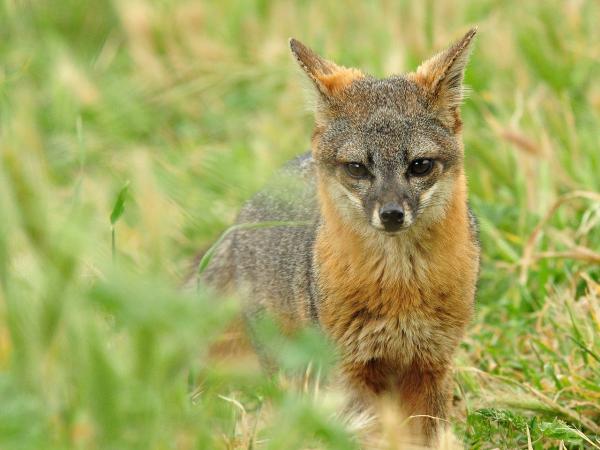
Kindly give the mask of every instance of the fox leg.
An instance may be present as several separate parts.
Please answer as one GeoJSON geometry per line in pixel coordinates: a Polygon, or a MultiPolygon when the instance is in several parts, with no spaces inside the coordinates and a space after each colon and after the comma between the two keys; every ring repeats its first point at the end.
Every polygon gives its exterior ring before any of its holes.
{"type": "Polygon", "coordinates": [[[416,431],[420,435],[424,437],[425,443],[430,444],[435,440],[438,432],[446,426],[451,397],[451,386],[450,373],[447,368],[433,369],[426,369],[413,366],[411,370],[406,371],[400,381],[399,388],[401,407],[404,413],[410,416],[418,416],[410,419],[410,428],[416,431]]]}

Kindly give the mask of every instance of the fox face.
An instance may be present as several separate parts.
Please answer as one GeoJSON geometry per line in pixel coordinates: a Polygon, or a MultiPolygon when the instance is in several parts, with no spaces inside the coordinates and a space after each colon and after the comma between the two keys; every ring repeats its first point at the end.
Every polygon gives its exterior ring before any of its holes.
{"type": "Polygon", "coordinates": [[[455,182],[463,176],[463,151],[460,133],[461,125],[459,110],[463,95],[462,79],[469,47],[476,30],[471,30],[456,44],[422,64],[415,73],[383,79],[375,79],[355,69],[345,68],[323,59],[297,41],[291,40],[292,51],[317,88],[316,121],[312,142],[313,157],[317,164],[320,192],[328,197],[341,217],[354,227],[367,226],[388,235],[395,235],[419,225],[425,226],[443,218],[448,205],[454,194],[455,182]]]}
{"type": "Polygon", "coordinates": [[[424,101],[424,91],[414,82],[399,76],[386,80],[363,79],[354,82],[345,95],[344,103],[338,106],[335,116],[317,129],[313,142],[314,157],[323,172],[320,180],[340,212],[354,224],[366,222],[377,230],[390,234],[400,233],[419,221],[426,223],[440,219],[452,195],[454,180],[461,174],[462,150],[457,136],[430,113],[424,101]]]}

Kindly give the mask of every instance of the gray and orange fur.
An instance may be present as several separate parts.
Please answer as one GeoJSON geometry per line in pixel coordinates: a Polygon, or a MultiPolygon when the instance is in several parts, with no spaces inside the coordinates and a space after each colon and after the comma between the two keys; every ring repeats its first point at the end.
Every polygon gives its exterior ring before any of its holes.
{"type": "MultiPolygon", "coordinates": [[[[451,395],[451,368],[453,356],[472,317],[479,258],[476,222],[468,207],[461,132],[460,104],[463,98],[463,76],[475,28],[455,44],[422,64],[415,73],[379,79],[325,60],[293,38],[289,43],[293,54],[316,88],[315,122],[311,152],[287,164],[273,183],[247,203],[239,215],[238,223],[290,221],[294,224],[234,231],[225,239],[202,277],[207,284],[222,290],[232,289],[243,294],[246,315],[250,320],[267,312],[276,316],[286,330],[316,322],[337,345],[341,356],[340,367],[346,385],[365,407],[382,395],[395,395],[404,413],[446,419],[451,395]]],[[[422,435],[430,442],[442,422],[423,416],[415,421],[422,435]]]]}

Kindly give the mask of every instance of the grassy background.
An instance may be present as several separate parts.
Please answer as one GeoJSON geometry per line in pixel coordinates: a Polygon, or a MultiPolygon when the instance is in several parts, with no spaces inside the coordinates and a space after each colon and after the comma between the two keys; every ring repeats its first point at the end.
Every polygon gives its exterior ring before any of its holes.
{"type": "MultiPolygon", "coordinates": [[[[2,1],[0,15],[0,449],[211,448],[353,448],[357,445],[348,427],[330,417],[335,406],[313,388],[292,389],[264,377],[253,363],[232,368],[207,363],[208,346],[235,317],[236,303],[180,293],[177,288],[197,250],[207,247],[233,220],[239,207],[283,161],[308,148],[312,120],[304,105],[302,78],[287,49],[287,37],[295,36],[335,60],[379,76],[410,70],[476,23],[481,29],[466,78],[473,91],[464,108],[466,160],[472,206],[481,220],[484,253],[476,318],[457,360],[456,393],[460,399],[454,424],[457,437],[468,448],[600,448],[600,82],[600,3],[593,1],[468,1],[377,2],[229,0],[215,1],[2,1]],[[129,182],[123,215],[115,218],[116,257],[112,260],[110,214],[120,191],[129,182]]],[[[283,344],[282,363],[300,369],[315,358],[327,366],[329,351],[313,332],[283,344]]]]}

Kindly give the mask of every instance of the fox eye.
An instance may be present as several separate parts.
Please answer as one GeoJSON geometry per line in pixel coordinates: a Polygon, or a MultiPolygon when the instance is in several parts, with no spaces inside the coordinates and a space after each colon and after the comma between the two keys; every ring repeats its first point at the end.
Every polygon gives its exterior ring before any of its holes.
{"type": "Polygon", "coordinates": [[[354,178],[366,178],[369,174],[367,169],[363,164],[356,162],[350,162],[345,165],[346,170],[349,175],[354,178]]]}
{"type": "Polygon", "coordinates": [[[432,170],[434,165],[433,160],[426,158],[420,158],[422,159],[417,159],[412,162],[409,167],[409,171],[410,175],[417,176],[424,176],[428,174],[432,170]]]}

